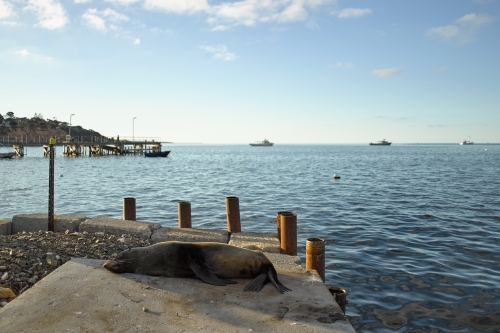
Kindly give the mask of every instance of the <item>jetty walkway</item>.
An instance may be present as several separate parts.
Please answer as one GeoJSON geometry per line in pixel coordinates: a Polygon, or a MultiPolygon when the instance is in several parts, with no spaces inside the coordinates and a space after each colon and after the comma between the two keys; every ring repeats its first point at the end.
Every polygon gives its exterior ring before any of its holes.
{"type": "MultiPolygon", "coordinates": [[[[54,147],[62,147],[62,154],[68,156],[81,156],[124,155],[141,155],[146,152],[153,153],[162,151],[162,143],[168,142],[162,142],[160,137],[134,137],[110,138],[102,136],[82,137],[84,136],[73,137],[68,135],[62,140],[56,139],[54,147]]],[[[12,137],[4,136],[0,138],[0,143],[4,146],[12,146],[17,156],[21,157],[26,155],[26,147],[43,147],[44,151],[44,156],[49,156],[50,149],[49,138],[33,137],[12,137]]]]}

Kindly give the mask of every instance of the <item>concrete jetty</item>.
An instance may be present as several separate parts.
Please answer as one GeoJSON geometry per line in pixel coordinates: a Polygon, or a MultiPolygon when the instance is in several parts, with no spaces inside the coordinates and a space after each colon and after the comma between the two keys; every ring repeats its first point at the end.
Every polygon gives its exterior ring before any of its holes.
{"type": "MultiPolygon", "coordinates": [[[[259,293],[243,292],[243,287],[251,280],[241,279],[235,284],[222,287],[209,285],[195,278],[172,278],[156,277],[134,274],[113,274],[103,268],[103,260],[74,258],[58,268],[0,310],[0,326],[2,332],[125,332],[189,332],[196,331],[219,332],[355,332],[331,294],[316,271],[303,268],[299,257],[280,254],[278,240],[275,234],[242,233],[232,234],[224,230],[212,230],[164,227],[155,223],[129,221],[102,217],[90,218],[79,216],[60,215],[54,217],[56,231],[102,232],[116,234],[132,234],[158,241],[170,240],[187,241],[208,241],[226,243],[245,248],[262,250],[276,268],[280,281],[293,291],[281,294],[269,283],[259,293]]],[[[47,230],[48,214],[23,214],[14,216],[12,220],[0,222],[0,235],[25,230],[47,230]]]]}

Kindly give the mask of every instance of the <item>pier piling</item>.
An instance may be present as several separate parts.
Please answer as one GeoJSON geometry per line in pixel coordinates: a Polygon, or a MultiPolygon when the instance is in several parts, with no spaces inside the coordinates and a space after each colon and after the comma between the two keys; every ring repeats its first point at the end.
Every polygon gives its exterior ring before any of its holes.
{"type": "Polygon", "coordinates": [[[190,202],[178,202],[178,220],[179,228],[190,228],[192,227],[191,214],[191,206],[190,202]]]}
{"type": "Polygon", "coordinates": [[[123,198],[123,220],[127,220],[134,221],[136,220],[136,199],[131,197],[127,198],[123,198]]]}
{"type": "Polygon", "coordinates": [[[292,214],[294,213],[290,211],[279,211],[276,215],[277,234],[277,237],[280,242],[281,242],[281,215],[292,214]]]}
{"type": "Polygon", "coordinates": [[[239,198],[237,197],[231,196],[233,197],[226,197],[226,213],[227,219],[228,231],[232,233],[240,233],[241,231],[240,215],[239,204],[239,198]]]}

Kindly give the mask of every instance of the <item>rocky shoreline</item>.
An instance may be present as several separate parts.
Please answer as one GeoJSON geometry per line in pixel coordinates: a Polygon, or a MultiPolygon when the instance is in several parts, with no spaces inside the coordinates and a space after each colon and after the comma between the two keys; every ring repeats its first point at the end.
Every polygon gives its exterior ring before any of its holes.
{"type": "Polygon", "coordinates": [[[117,236],[112,234],[79,232],[71,232],[67,231],[63,233],[47,232],[36,232],[22,233],[0,237],[0,307],[4,306],[10,301],[21,294],[32,286],[38,281],[49,274],[61,265],[68,261],[73,257],[106,260],[114,258],[119,252],[135,247],[139,247],[153,245],[153,241],[136,236],[130,235],[117,236]]]}

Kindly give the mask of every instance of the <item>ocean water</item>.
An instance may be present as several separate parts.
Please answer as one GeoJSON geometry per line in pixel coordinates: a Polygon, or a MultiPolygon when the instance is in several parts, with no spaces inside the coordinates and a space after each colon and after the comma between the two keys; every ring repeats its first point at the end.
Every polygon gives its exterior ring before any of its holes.
{"type": "MultiPolygon", "coordinates": [[[[395,145],[387,147],[373,147],[366,145],[276,145],[272,147],[251,147],[247,145],[164,145],[172,151],[168,158],[145,158],[141,156],[65,157],[56,149],[55,172],[55,213],[121,218],[123,197],[136,197],[138,221],[160,222],[163,226],[177,226],[177,201],[191,201],[193,227],[226,229],[225,196],[239,196],[242,231],[275,232],[275,216],[278,211],[294,211],[298,220],[298,250],[304,264],[305,240],[311,236],[326,240],[326,284],[339,286],[347,290],[347,316],[358,332],[500,332],[500,145],[457,145],[395,145]],[[334,173],[342,177],[333,180],[334,173]]],[[[27,157],[0,161],[0,219],[10,219],[14,214],[47,212],[49,162],[40,148],[28,148],[27,157]]],[[[0,152],[10,151],[0,147],[0,152]]]]}

